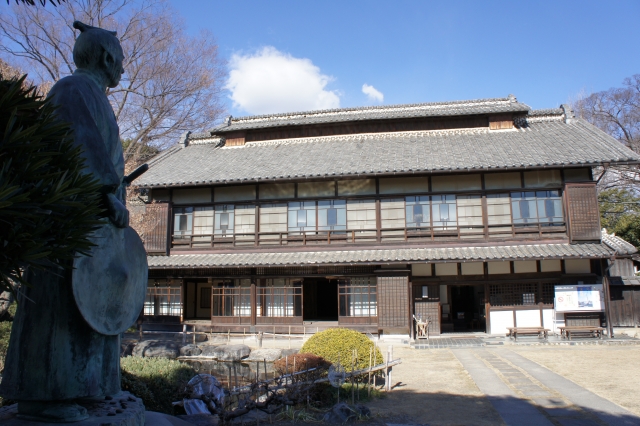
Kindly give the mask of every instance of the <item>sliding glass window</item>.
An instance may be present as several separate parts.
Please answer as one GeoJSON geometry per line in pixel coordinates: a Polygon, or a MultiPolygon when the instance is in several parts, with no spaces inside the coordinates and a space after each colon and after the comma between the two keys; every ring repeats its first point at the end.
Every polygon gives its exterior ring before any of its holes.
{"type": "Polygon", "coordinates": [[[432,203],[433,225],[435,230],[446,230],[455,229],[457,226],[456,199],[456,195],[437,195],[432,197],[432,203]]]}
{"type": "Polygon", "coordinates": [[[339,315],[345,317],[364,317],[377,316],[376,277],[354,277],[339,280],[339,315]]]}
{"type": "Polygon", "coordinates": [[[304,202],[292,202],[288,203],[288,231],[291,233],[309,231],[316,231],[316,201],[306,201],[304,202]]]}
{"type": "Polygon", "coordinates": [[[234,205],[215,205],[215,229],[214,234],[217,236],[232,236],[234,233],[234,211],[235,213],[234,205]]]}
{"type": "Polygon", "coordinates": [[[406,197],[406,205],[405,209],[406,215],[406,228],[413,228],[430,227],[430,202],[429,204],[430,196],[412,196],[410,197],[406,197]]]}
{"type": "Polygon", "coordinates": [[[346,230],[346,200],[323,200],[318,202],[318,230],[321,231],[346,230]]]}
{"type": "Polygon", "coordinates": [[[292,279],[277,278],[266,280],[266,287],[257,287],[257,315],[265,317],[285,317],[302,316],[302,281],[298,279],[292,279]]]}

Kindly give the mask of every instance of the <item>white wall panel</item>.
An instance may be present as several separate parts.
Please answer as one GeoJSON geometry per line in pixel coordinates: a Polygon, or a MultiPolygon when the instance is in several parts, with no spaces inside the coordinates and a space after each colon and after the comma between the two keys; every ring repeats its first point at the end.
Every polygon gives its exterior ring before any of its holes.
{"type": "Polygon", "coordinates": [[[508,327],[514,327],[513,318],[513,313],[512,309],[507,311],[490,311],[490,325],[491,329],[490,333],[498,335],[506,335],[508,327]]]}

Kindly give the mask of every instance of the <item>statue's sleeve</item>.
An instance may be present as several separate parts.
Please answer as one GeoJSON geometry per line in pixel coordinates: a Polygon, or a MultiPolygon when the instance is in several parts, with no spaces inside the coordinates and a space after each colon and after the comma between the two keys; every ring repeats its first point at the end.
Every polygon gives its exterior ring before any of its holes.
{"type": "Polygon", "coordinates": [[[112,192],[119,186],[121,182],[111,160],[101,133],[95,121],[87,104],[86,96],[92,93],[82,93],[81,89],[68,78],[60,81],[52,88],[48,96],[54,105],[58,107],[56,112],[59,119],[70,123],[74,133],[74,145],[81,147],[85,165],[84,173],[93,175],[103,186],[104,192],[112,192]]]}

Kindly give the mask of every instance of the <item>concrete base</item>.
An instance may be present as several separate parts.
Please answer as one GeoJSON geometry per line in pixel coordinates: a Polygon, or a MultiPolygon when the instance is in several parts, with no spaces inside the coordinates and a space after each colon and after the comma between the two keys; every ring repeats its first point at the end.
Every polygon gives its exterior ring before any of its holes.
{"type": "Polygon", "coordinates": [[[0,423],[4,426],[44,426],[48,425],[55,426],[65,425],[84,426],[141,426],[145,425],[145,409],[141,399],[134,396],[127,392],[123,392],[112,397],[88,398],[75,401],[80,405],[86,408],[89,416],[87,419],[75,422],[57,423],[45,422],[22,419],[18,417],[18,411],[17,404],[6,407],[0,408],[0,423]]]}

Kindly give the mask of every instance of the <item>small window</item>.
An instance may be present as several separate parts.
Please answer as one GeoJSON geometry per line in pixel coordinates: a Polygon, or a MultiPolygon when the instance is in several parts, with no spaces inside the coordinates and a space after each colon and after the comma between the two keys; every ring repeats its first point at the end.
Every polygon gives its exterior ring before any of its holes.
{"type": "Polygon", "coordinates": [[[428,298],[429,296],[428,288],[430,288],[426,285],[423,285],[422,288],[422,298],[428,298]]]}
{"type": "Polygon", "coordinates": [[[327,200],[325,201],[318,201],[318,230],[322,230],[326,231],[331,230],[346,230],[346,200],[327,200]]]}
{"type": "Polygon", "coordinates": [[[216,205],[215,208],[215,222],[214,234],[221,236],[233,235],[234,231],[234,205],[216,205]]]}
{"type": "Polygon", "coordinates": [[[409,228],[426,227],[430,226],[430,196],[417,196],[415,197],[406,197],[406,226],[409,228]]]}
{"type": "Polygon", "coordinates": [[[174,208],[174,236],[182,237],[183,236],[189,236],[192,234],[193,220],[193,207],[184,207],[182,208],[174,208]]]}
{"type": "Polygon", "coordinates": [[[432,196],[432,204],[433,226],[442,230],[457,228],[456,195],[439,195],[437,196],[432,196]]]}
{"type": "Polygon", "coordinates": [[[525,305],[535,305],[535,293],[524,293],[522,296],[522,304],[525,305]]]}
{"type": "Polygon", "coordinates": [[[288,203],[288,232],[303,231],[315,231],[316,227],[316,201],[308,201],[306,202],[292,202],[288,203]]]}

